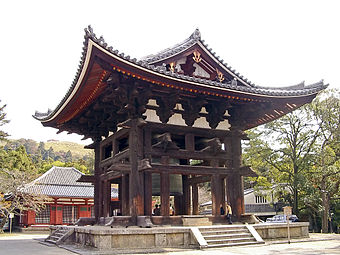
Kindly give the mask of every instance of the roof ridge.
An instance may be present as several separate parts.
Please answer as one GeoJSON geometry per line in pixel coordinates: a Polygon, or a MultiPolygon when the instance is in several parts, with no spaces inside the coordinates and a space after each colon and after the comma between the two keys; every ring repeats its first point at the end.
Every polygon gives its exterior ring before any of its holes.
{"type": "Polygon", "coordinates": [[[169,56],[180,52],[185,48],[193,46],[196,43],[201,40],[201,34],[198,28],[196,28],[194,32],[187,38],[181,42],[162,50],[156,53],[150,54],[146,56],[139,58],[144,62],[149,63],[149,64],[158,60],[162,60],[160,59],[165,58],[167,57],[163,55],[167,55],[169,56]]]}

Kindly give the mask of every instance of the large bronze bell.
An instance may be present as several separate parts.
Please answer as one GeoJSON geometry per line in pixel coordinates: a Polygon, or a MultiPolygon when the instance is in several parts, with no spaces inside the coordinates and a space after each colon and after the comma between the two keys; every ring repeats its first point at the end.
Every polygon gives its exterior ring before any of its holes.
{"type": "MultiPolygon", "coordinates": [[[[169,179],[170,177],[170,196],[181,195],[183,194],[182,179],[182,175],[178,174],[170,174],[169,179]]],[[[152,176],[152,195],[155,196],[160,196],[160,174],[158,173],[153,173],[152,176]]],[[[170,159],[170,164],[173,165],[178,164],[179,166],[179,160],[177,159],[170,159]]],[[[152,161],[154,163],[159,163],[161,159],[156,158],[153,158],[152,161]]]]}

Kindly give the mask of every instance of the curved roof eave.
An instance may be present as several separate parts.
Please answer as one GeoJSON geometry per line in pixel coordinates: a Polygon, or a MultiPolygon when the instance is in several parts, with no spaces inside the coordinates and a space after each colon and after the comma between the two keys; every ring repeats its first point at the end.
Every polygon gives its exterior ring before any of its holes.
{"type": "Polygon", "coordinates": [[[217,90],[228,93],[232,93],[267,98],[289,98],[304,97],[316,94],[328,86],[321,81],[310,86],[299,86],[298,89],[292,89],[292,87],[280,88],[251,87],[239,86],[230,84],[226,84],[199,78],[192,77],[166,71],[164,67],[151,65],[141,60],[131,59],[130,56],[125,56],[124,53],[120,53],[107,45],[102,37],[98,39],[93,32],[91,26],[87,29],[85,29],[85,38],[82,56],[76,76],[68,91],[55,110],[44,113],[37,112],[32,116],[36,119],[42,122],[48,122],[53,120],[66,106],[78,91],[83,81],[84,76],[87,71],[94,47],[108,56],[135,69],[152,75],[167,80],[200,87],[217,90]]]}

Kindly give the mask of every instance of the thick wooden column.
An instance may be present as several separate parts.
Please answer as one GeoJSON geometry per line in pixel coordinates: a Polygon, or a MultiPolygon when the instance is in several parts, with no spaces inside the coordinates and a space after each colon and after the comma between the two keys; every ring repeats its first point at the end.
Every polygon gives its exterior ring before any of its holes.
{"type": "MultiPolygon", "coordinates": [[[[161,210],[161,216],[169,216],[170,212],[170,177],[169,173],[164,173],[164,172],[160,174],[160,190],[161,210]]],[[[169,157],[162,157],[161,159],[161,163],[164,165],[169,165],[169,157]]]]}
{"type": "MultiPolygon", "coordinates": [[[[185,175],[182,175],[183,194],[182,201],[182,214],[186,215],[190,215],[192,214],[191,209],[191,187],[189,184],[188,180],[189,176],[185,175]]],[[[194,135],[189,133],[185,135],[185,149],[188,151],[193,152],[195,149],[195,144],[194,135]]]]}
{"type": "Polygon", "coordinates": [[[190,215],[191,213],[191,201],[190,186],[188,182],[188,176],[186,175],[182,175],[183,190],[183,194],[182,211],[184,215],[190,215]]]}
{"type": "Polygon", "coordinates": [[[213,174],[211,178],[211,186],[212,204],[212,215],[215,216],[219,216],[220,214],[220,208],[222,201],[222,184],[220,175],[216,174],[213,174]]]}
{"type": "MultiPolygon", "coordinates": [[[[227,182],[227,195],[228,201],[231,205],[233,214],[239,222],[241,215],[245,213],[244,204],[244,189],[243,178],[240,174],[232,174],[228,175],[227,182]]],[[[232,167],[235,169],[239,169],[241,165],[241,139],[237,130],[232,132],[232,137],[227,140],[228,145],[231,152],[232,160],[232,167]]]]}
{"type": "MultiPolygon", "coordinates": [[[[151,216],[153,208],[152,207],[152,174],[149,172],[144,172],[144,214],[147,215],[151,216]]],[[[144,148],[145,152],[143,153],[150,152],[151,150],[151,142],[152,144],[151,130],[147,128],[145,129],[144,130],[144,148]]],[[[145,155],[145,157],[149,157],[149,155],[145,155]]]]}
{"type": "Polygon", "coordinates": [[[100,143],[101,139],[99,137],[94,143],[95,162],[94,165],[94,176],[95,180],[94,185],[94,210],[96,222],[98,222],[99,218],[100,216],[101,218],[101,208],[103,203],[101,193],[100,184],[100,176],[101,172],[99,167],[100,161],[100,143]]]}
{"type": "Polygon", "coordinates": [[[152,178],[152,174],[149,172],[145,172],[144,175],[144,214],[147,215],[151,216],[152,214],[152,178]]]}
{"type": "Polygon", "coordinates": [[[127,216],[130,214],[129,205],[129,176],[128,174],[124,174],[122,177],[121,188],[121,205],[122,209],[121,213],[123,216],[127,216]]]}
{"type": "Polygon", "coordinates": [[[111,189],[111,186],[109,181],[105,180],[102,182],[103,192],[103,217],[109,217],[110,211],[111,194],[111,190],[109,190],[109,188],[111,189]]]}
{"type": "MultiPolygon", "coordinates": [[[[211,176],[211,185],[212,205],[212,215],[216,216],[220,215],[220,207],[222,203],[222,179],[220,175],[219,174],[215,174],[211,176]]],[[[210,165],[214,167],[218,167],[219,165],[219,161],[217,160],[212,160],[210,163],[210,165]]]]}
{"type": "Polygon", "coordinates": [[[195,184],[192,184],[192,195],[193,211],[193,215],[198,215],[199,213],[198,196],[198,186],[195,182],[195,184]]]}
{"type": "Polygon", "coordinates": [[[174,201],[175,215],[182,215],[184,214],[183,209],[183,195],[178,195],[174,196],[174,201]]]}
{"type": "Polygon", "coordinates": [[[132,217],[132,221],[136,224],[138,215],[144,215],[144,181],[142,177],[143,175],[139,173],[138,168],[138,161],[142,159],[143,153],[143,135],[141,127],[139,126],[141,119],[133,119],[130,121],[129,144],[129,148],[130,154],[129,158],[130,160],[131,170],[129,178],[129,190],[130,214],[132,217]]]}
{"type": "Polygon", "coordinates": [[[226,178],[222,178],[221,181],[222,192],[221,203],[223,207],[224,211],[226,211],[226,178]]]}
{"type": "Polygon", "coordinates": [[[170,178],[168,173],[161,173],[160,176],[160,191],[161,209],[161,216],[169,216],[170,212],[170,178]]]}

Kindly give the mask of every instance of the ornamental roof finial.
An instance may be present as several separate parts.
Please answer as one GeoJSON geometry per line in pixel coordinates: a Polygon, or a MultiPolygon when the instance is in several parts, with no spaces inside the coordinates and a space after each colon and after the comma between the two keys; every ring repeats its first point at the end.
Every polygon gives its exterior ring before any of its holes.
{"type": "Polygon", "coordinates": [[[196,28],[196,29],[192,35],[191,34],[191,38],[198,40],[202,39],[201,38],[201,34],[198,28],[196,28]]]}

